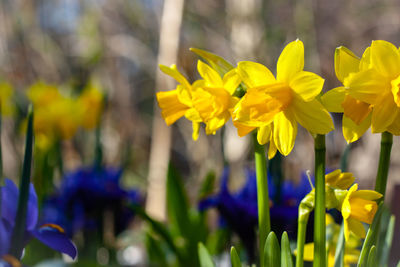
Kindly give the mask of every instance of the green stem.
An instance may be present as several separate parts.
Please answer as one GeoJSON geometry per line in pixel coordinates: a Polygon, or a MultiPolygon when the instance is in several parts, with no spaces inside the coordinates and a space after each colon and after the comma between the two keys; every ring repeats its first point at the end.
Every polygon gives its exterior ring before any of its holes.
{"type": "Polygon", "coordinates": [[[381,136],[381,146],[379,162],[376,180],[375,190],[383,195],[382,201],[384,200],[388,175],[390,162],[390,157],[393,140],[393,135],[387,132],[383,132],[381,136]]]}
{"type": "Polygon", "coordinates": [[[325,207],[325,151],[326,153],[325,144],[325,135],[317,135],[315,139],[315,202],[314,225],[314,267],[322,267],[326,266],[326,242],[325,207]]]}
{"type": "Polygon", "coordinates": [[[267,237],[270,231],[270,225],[269,202],[268,190],[267,169],[267,161],[264,146],[258,143],[256,133],[253,134],[253,139],[255,155],[256,176],[257,182],[257,195],[258,211],[259,233],[259,240],[260,262],[260,266],[263,267],[264,266],[263,259],[264,258],[262,255],[264,250],[264,246],[267,237]]]}
{"type": "Polygon", "coordinates": [[[18,207],[15,219],[15,223],[11,239],[11,245],[9,253],[13,256],[18,259],[20,258],[24,247],[24,239],[27,217],[27,213],[29,197],[30,183],[31,170],[32,156],[33,134],[33,113],[31,107],[28,116],[28,123],[26,139],[25,148],[24,160],[22,174],[20,181],[18,201],[18,207]]]}
{"type": "Polygon", "coordinates": [[[306,231],[308,220],[308,216],[305,216],[305,218],[301,220],[299,217],[298,224],[297,244],[296,267],[303,267],[304,263],[304,248],[306,235],[306,231]]]}

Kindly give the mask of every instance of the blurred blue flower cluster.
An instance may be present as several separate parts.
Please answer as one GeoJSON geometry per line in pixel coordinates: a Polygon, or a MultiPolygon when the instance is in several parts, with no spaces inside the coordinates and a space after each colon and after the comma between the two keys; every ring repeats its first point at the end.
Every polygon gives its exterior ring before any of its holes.
{"type": "MultiPolygon", "coordinates": [[[[199,208],[202,211],[212,207],[217,208],[220,214],[221,226],[227,226],[238,235],[246,249],[250,262],[254,256],[255,249],[256,233],[255,231],[258,224],[257,187],[256,174],[254,170],[246,170],[247,181],[240,190],[232,194],[228,189],[229,175],[229,169],[225,167],[221,179],[220,189],[217,194],[206,198],[200,201],[199,208]]],[[[274,232],[281,234],[284,230],[294,237],[297,227],[298,206],[300,202],[310,190],[310,186],[306,174],[303,173],[299,183],[291,181],[284,181],[279,189],[272,181],[272,177],[269,173],[268,178],[270,204],[271,228],[274,232]],[[272,200],[278,199],[276,195],[279,195],[279,201],[273,202],[272,200]]]]}
{"type": "MultiPolygon", "coordinates": [[[[63,228],[55,224],[46,223],[44,224],[38,224],[38,205],[36,192],[32,184],[30,184],[29,198],[28,200],[27,207],[25,231],[24,237],[25,245],[34,237],[49,247],[55,250],[69,255],[70,257],[75,258],[77,254],[76,246],[72,242],[65,234],[63,228]]],[[[7,266],[7,262],[18,262],[17,259],[9,255],[10,251],[11,241],[14,229],[18,203],[19,191],[14,182],[9,179],[5,179],[5,185],[0,188],[1,211],[0,212],[0,258],[5,261],[0,262],[0,266],[7,266]]]]}
{"type": "Polygon", "coordinates": [[[128,206],[130,204],[139,204],[143,201],[139,192],[135,190],[126,190],[120,186],[120,181],[122,170],[115,168],[107,168],[95,165],[87,168],[81,168],[67,175],[63,178],[61,186],[57,193],[46,200],[43,207],[43,217],[47,220],[62,225],[66,230],[68,235],[71,236],[80,231],[97,230],[101,227],[104,216],[104,212],[108,211],[112,212],[114,220],[114,227],[113,231],[117,234],[124,230],[132,219],[134,214],[128,206]]]}

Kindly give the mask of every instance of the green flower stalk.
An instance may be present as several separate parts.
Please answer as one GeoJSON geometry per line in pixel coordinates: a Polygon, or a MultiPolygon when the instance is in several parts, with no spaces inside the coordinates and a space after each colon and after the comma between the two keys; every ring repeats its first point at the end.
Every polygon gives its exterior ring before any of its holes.
{"type": "Polygon", "coordinates": [[[382,202],[384,199],[386,188],[388,175],[390,162],[390,157],[393,140],[393,136],[391,133],[387,132],[383,132],[381,136],[381,146],[379,162],[376,180],[375,189],[375,190],[383,195],[382,202]]]}
{"type": "MultiPolygon", "coordinates": [[[[259,250],[261,255],[264,250],[264,246],[268,235],[270,231],[270,223],[269,200],[268,190],[267,171],[267,165],[265,151],[264,146],[258,143],[256,134],[254,134],[253,137],[255,157],[256,174],[257,184],[257,195],[258,209],[259,231],[259,250]]],[[[264,267],[263,257],[264,256],[260,256],[260,266],[264,267]]]]}
{"type": "Polygon", "coordinates": [[[318,134],[315,138],[315,206],[314,229],[314,253],[315,257],[313,266],[319,267],[326,266],[326,247],[325,210],[325,155],[326,151],[325,144],[325,135],[320,135],[318,134]]]}

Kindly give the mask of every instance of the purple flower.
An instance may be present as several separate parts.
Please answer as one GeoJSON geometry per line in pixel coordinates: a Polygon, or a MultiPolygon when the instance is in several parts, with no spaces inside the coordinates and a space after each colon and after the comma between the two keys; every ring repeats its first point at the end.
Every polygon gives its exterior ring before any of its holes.
{"type": "MultiPolygon", "coordinates": [[[[30,184],[30,189],[28,203],[27,215],[24,239],[26,245],[34,237],[49,247],[55,250],[69,255],[70,257],[75,258],[77,254],[77,251],[75,246],[69,238],[64,234],[64,230],[59,226],[54,224],[46,224],[38,225],[38,215],[37,196],[34,188],[32,184],[30,184]]],[[[1,209],[0,232],[0,259],[9,253],[12,233],[15,225],[15,219],[17,211],[19,191],[14,182],[8,179],[5,179],[5,185],[0,187],[1,193],[1,209]]]]}
{"type": "Polygon", "coordinates": [[[118,233],[124,230],[133,217],[133,211],[128,208],[127,204],[137,203],[141,202],[141,197],[138,191],[134,190],[125,190],[120,185],[121,169],[98,167],[93,166],[88,168],[82,168],[65,176],[57,194],[48,198],[43,207],[43,215],[46,220],[59,224],[66,228],[68,235],[72,236],[73,234],[82,230],[98,230],[102,223],[104,212],[109,211],[113,213],[114,217],[114,232],[118,233]]]}
{"type": "MultiPolygon", "coordinates": [[[[258,224],[257,186],[256,175],[253,170],[246,170],[247,181],[244,186],[238,191],[234,193],[229,192],[228,186],[229,174],[229,169],[225,167],[221,180],[220,190],[218,194],[209,197],[200,201],[199,208],[201,211],[213,207],[217,208],[222,218],[222,225],[226,224],[229,227],[238,235],[246,248],[249,258],[251,263],[254,259],[256,235],[255,230],[258,224]]],[[[303,197],[310,191],[310,187],[306,175],[302,175],[302,179],[298,185],[290,181],[285,181],[282,185],[280,196],[281,200],[278,204],[272,201],[278,193],[278,189],[272,182],[269,174],[268,180],[270,204],[270,210],[271,226],[272,230],[278,234],[287,231],[289,235],[295,233],[298,213],[298,206],[303,197]]]]}

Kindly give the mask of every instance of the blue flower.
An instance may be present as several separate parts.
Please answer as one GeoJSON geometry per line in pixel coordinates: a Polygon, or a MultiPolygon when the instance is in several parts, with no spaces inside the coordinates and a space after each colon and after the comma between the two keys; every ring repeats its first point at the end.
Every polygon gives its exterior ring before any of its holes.
{"type": "MultiPolygon", "coordinates": [[[[38,215],[37,196],[34,188],[32,184],[30,184],[30,188],[27,213],[26,226],[24,238],[26,244],[34,237],[49,247],[55,250],[69,255],[70,257],[75,258],[77,254],[77,251],[75,246],[69,238],[64,234],[64,230],[59,226],[54,224],[38,224],[38,215]]],[[[5,185],[0,187],[1,193],[1,204],[0,237],[0,257],[7,261],[6,259],[12,257],[8,255],[10,247],[12,233],[15,225],[15,220],[17,209],[19,192],[14,182],[8,179],[5,179],[5,185]]],[[[3,261],[1,264],[5,264],[3,261]]]]}
{"type": "MultiPolygon", "coordinates": [[[[249,257],[249,261],[252,262],[254,258],[255,245],[256,237],[255,230],[258,224],[257,191],[256,175],[253,170],[246,170],[247,179],[245,184],[238,192],[234,193],[229,192],[228,186],[229,174],[229,169],[225,167],[221,180],[220,190],[218,194],[209,197],[200,201],[199,208],[201,211],[213,207],[217,208],[222,218],[222,225],[226,224],[238,235],[246,249],[249,257]]],[[[290,234],[296,231],[298,211],[298,205],[305,195],[309,192],[310,188],[306,175],[304,174],[299,184],[296,184],[290,181],[285,181],[280,189],[273,185],[270,174],[268,178],[270,205],[271,228],[278,234],[286,230],[290,234]],[[280,195],[280,201],[276,203],[270,200],[276,199],[279,190],[281,190],[280,195]]]]}
{"type": "Polygon", "coordinates": [[[105,211],[112,211],[114,216],[115,234],[124,230],[133,217],[133,213],[126,204],[141,203],[141,197],[138,191],[134,190],[126,190],[120,187],[121,169],[98,167],[92,167],[79,169],[65,176],[60,187],[58,194],[52,196],[44,203],[43,210],[43,215],[46,220],[54,222],[61,225],[67,229],[67,233],[71,236],[75,233],[84,230],[97,230],[101,226],[105,211]]]}

